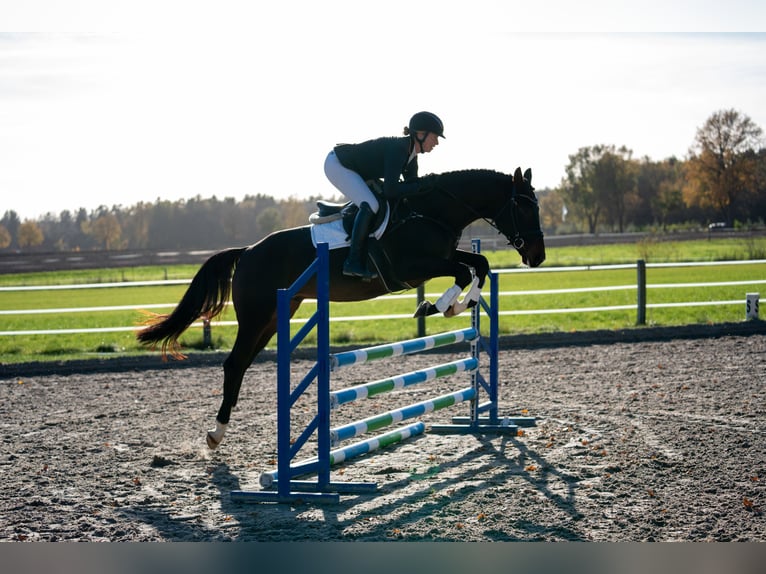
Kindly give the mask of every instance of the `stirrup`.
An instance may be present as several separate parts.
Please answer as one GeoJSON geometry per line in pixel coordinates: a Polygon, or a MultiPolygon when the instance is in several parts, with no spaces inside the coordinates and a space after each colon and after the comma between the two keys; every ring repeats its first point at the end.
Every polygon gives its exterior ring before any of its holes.
{"type": "Polygon", "coordinates": [[[345,276],[358,277],[366,281],[369,281],[378,277],[377,273],[371,271],[365,266],[348,260],[344,263],[342,272],[345,276]]]}

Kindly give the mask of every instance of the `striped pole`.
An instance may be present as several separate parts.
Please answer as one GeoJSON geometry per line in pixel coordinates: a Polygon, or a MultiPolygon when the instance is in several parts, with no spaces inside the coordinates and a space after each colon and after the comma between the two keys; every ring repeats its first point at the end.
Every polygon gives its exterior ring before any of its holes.
{"type": "Polygon", "coordinates": [[[479,333],[472,327],[394,343],[370,347],[356,350],[337,353],[331,356],[331,369],[334,370],[345,366],[367,362],[380,359],[414,353],[439,347],[458,343],[475,339],[479,333]]]}
{"type": "Polygon", "coordinates": [[[330,430],[331,441],[333,445],[368,432],[372,432],[399,422],[454,405],[476,397],[476,389],[469,387],[464,389],[412,404],[339,427],[330,430]]]}
{"type": "MultiPolygon", "coordinates": [[[[362,455],[404,440],[413,436],[421,434],[425,431],[425,424],[421,422],[416,422],[411,424],[371,438],[334,450],[330,452],[330,465],[332,466],[362,455]]],[[[309,466],[308,474],[317,462],[317,457],[294,464],[291,468],[291,474],[294,478],[302,475],[301,469],[309,466]]],[[[259,480],[262,488],[270,488],[278,480],[278,470],[262,473],[259,480]]]]}
{"type": "Polygon", "coordinates": [[[473,357],[458,360],[428,368],[346,388],[338,391],[331,392],[330,397],[331,408],[334,409],[344,404],[381,394],[413,385],[462,372],[474,372],[478,367],[478,359],[473,357]]]}

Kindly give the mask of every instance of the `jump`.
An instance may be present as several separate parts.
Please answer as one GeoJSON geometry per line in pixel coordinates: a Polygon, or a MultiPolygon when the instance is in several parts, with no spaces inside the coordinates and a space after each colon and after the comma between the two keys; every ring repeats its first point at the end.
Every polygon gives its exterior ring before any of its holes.
{"type": "MultiPolygon", "coordinates": [[[[435,277],[454,277],[456,283],[434,304],[428,304],[420,313],[428,314],[439,312],[450,317],[475,304],[489,270],[489,263],[484,256],[456,248],[463,230],[474,221],[484,219],[504,236],[520,255],[523,263],[531,267],[538,267],[545,260],[545,248],[531,171],[518,169],[511,175],[492,170],[468,170],[449,172],[423,178],[427,191],[396,200],[389,205],[389,222],[386,230],[370,251],[379,273],[372,279],[348,276],[342,272],[349,247],[330,251],[330,301],[358,301],[370,299],[392,291],[414,288],[435,277]],[[470,289],[461,301],[460,294],[470,285],[470,289]]],[[[238,331],[234,345],[224,364],[223,398],[216,417],[216,428],[207,433],[207,445],[213,450],[220,444],[230,420],[231,410],[236,406],[244,374],[258,354],[276,333],[276,290],[289,287],[316,257],[316,249],[312,241],[311,225],[276,231],[253,245],[226,249],[214,254],[201,266],[181,300],[170,314],[155,317],[137,333],[138,341],[151,346],[160,346],[163,353],[181,357],[178,339],[187,328],[200,317],[210,320],[220,314],[231,297],[238,324],[238,331]]],[[[316,282],[311,280],[291,301],[291,315],[295,313],[304,299],[316,297],[316,282]]]]}

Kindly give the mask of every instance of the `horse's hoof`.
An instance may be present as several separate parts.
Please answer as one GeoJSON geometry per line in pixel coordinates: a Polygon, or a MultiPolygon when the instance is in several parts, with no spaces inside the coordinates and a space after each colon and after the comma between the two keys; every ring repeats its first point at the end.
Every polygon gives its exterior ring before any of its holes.
{"type": "Polygon", "coordinates": [[[426,316],[428,306],[431,303],[427,301],[422,301],[418,306],[413,314],[413,318],[424,317],[426,316]]]}
{"type": "Polygon", "coordinates": [[[413,318],[424,317],[429,316],[435,314],[439,312],[435,305],[434,305],[429,301],[422,301],[419,305],[414,314],[413,313],[413,318]]]}
{"type": "Polygon", "coordinates": [[[214,450],[219,446],[220,442],[221,441],[216,441],[211,432],[208,432],[206,436],[207,447],[208,446],[210,450],[214,450]]]}

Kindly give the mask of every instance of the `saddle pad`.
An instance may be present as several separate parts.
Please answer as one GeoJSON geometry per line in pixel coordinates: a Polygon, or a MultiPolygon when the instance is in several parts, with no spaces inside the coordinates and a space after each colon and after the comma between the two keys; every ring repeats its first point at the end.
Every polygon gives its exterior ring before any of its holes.
{"type": "MultiPolygon", "coordinates": [[[[326,242],[330,250],[346,247],[350,246],[350,239],[343,227],[343,222],[341,218],[327,223],[315,224],[310,225],[312,242],[315,248],[318,243],[326,242]]],[[[390,211],[387,210],[384,220],[380,226],[371,235],[376,239],[380,239],[384,232],[388,223],[390,211]]]]}

